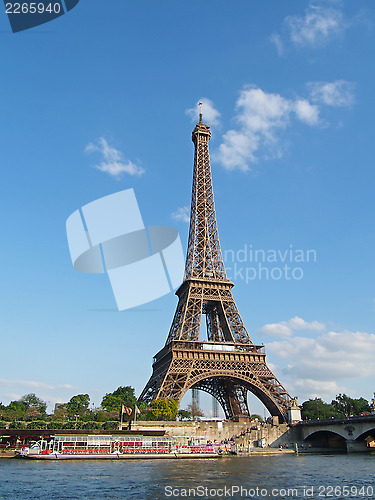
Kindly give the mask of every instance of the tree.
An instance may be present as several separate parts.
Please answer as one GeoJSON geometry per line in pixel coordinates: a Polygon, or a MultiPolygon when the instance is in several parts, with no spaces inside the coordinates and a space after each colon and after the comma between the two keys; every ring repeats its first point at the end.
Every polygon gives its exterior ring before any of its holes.
{"type": "Polygon", "coordinates": [[[88,409],[90,401],[90,398],[88,394],[78,394],[80,395],[73,396],[70,400],[66,405],[66,408],[69,415],[79,415],[86,412],[88,409]]]}
{"type": "Polygon", "coordinates": [[[325,402],[320,398],[316,398],[314,399],[310,399],[301,404],[301,409],[302,419],[312,420],[330,418],[336,416],[336,412],[334,407],[332,405],[325,402]]]}
{"type": "Polygon", "coordinates": [[[193,418],[200,417],[204,416],[204,414],[197,404],[197,403],[193,401],[192,403],[187,406],[187,412],[188,410],[191,414],[193,418]]]}
{"type": "Polygon", "coordinates": [[[107,411],[98,409],[94,414],[95,416],[95,420],[98,422],[104,422],[110,420],[114,420],[119,419],[119,412],[117,411],[107,411]]]}
{"type": "Polygon", "coordinates": [[[190,411],[181,409],[181,410],[178,411],[178,420],[192,420],[192,415],[190,411]]]}
{"type": "Polygon", "coordinates": [[[35,395],[35,393],[31,393],[21,397],[19,401],[25,404],[27,408],[31,408],[35,409],[39,411],[42,416],[46,413],[47,403],[35,395]]]}
{"type": "Polygon", "coordinates": [[[123,399],[119,396],[115,396],[112,394],[107,394],[103,397],[101,405],[107,412],[112,411],[120,412],[123,404],[123,399]]]}
{"type": "Polygon", "coordinates": [[[137,416],[137,420],[140,421],[145,421],[152,420],[153,418],[151,414],[151,410],[150,405],[144,402],[139,402],[139,404],[137,405],[140,412],[137,416]]]}
{"type": "Polygon", "coordinates": [[[67,419],[67,406],[68,405],[59,403],[57,407],[56,405],[55,408],[52,418],[54,420],[61,420],[63,421],[66,417],[67,419]]]}
{"type": "Polygon", "coordinates": [[[25,418],[25,415],[27,407],[26,404],[20,401],[11,401],[4,411],[3,412],[3,418],[11,420],[21,420],[25,418]]]}
{"type": "Polygon", "coordinates": [[[42,414],[39,410],[38,408],[34,407],[29,407],[31,408],[27,408],[25,415],[26,420],[41,420],[43,415],[42,414]]]}
{"type": "Polygon", "coordinates": [[[330,404],[334,407],[336,412],[339,417],[348,417],[354,415],[361,415],[362,413],[371,412],[371,408],[369,402],[365,399],[363,397],[356,399],[351,398],[345,394],[339,394],[334,401],[330,404]]]}
{"type": "Polygon", "coordinates": [[[108,393],[103,397],[101,405],[106,411],[116,411],[120,412],[122,405],[129,407],[134,408],[137,403],[137,400],[134,393],[134,388],[127,386],[121,386],[112,393],[108,393]]]}
{"type": "Polygon", "coordinates": [[[169,421],[176,420],[176,417],[178,409],[178,402],[172,399],[156,399],[151,402],[150,407],[150,415],[152,419],[159,420],[167,420],[169,421]]]}

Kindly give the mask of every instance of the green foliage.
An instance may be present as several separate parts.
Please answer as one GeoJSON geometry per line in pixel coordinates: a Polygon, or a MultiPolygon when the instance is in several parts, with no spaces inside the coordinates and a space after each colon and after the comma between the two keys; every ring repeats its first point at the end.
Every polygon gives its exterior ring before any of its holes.
{"type": "Polygon", "coordinates": [[[29,409],[28,407],[25,413],[25,420],[29,421],[30,420],[41,420],[42,418],[46,416],[46,414],[42,414],[36,407],[30,407],[29,409]]]}
{"type": "Polygon", "coordinates": [[[46,429],[47,427],[47,422],[45,421],[39,421],[35,420],[33,421],[32,421],[27,424],[27,429],[46,429]]]}
{"type": "Polygon", "coordinates": [[[137,406],[141,413],[137,414],[137,421],[147,421],[152,419],[150,412],[151,411],[150,407],[147,403],[143,402],[140,402],[137,406]]]}
{"type": "Polygon", "coordinates": [[[324,419],[334,417],[336,417],[336,412],[332,405],[325,402],[320,398],[315,398],[304,402],[301,406],[301,415],[304,420],[309,420],[324,419]]]}
{"type": "Polygon", "coordinates": [[[42,415],[46,413],[47,403],[35,395],[35,393],[30,393],[20,398],[20,402],[24,403],[25,404],[27,408],[34,408],[38,410],[42,415]]]}
{"type": "Polygon", "coordinates": [[[79,420],[72,419],[65,423],[64,422],[63,429],[75,430],[76,428],[77,430],[84,429],[85,424],[86,423],[79,420]]]}
{"type": "Polygon", "coordinates": [[[9,428],[10,429],[26,429],[26,422],[22,421],[14,421],[10,423],[9,428]]]}
{"type": "Polygon", "coordinates": [[[106,411],[116,411],[120,412],[122,405],[133,408],[137,404],[137,400],[134,393],[134,388],[127,386],[121,386],[112,393],[108,393],[103,397],[101,405],[106,411]]]}
{"type": "Polygon", "coordinates": [[[181,409],[181,410],[178,411],[178,420],[182,421],[183,420],[192,420],[192,415],[190,411],[181,409]]]}
{"type": "Polygon", "coordinates": [[[75,428],[75,422],[71,421],[70,421],[63,423],[63,429],[70,430],[76,429],[75,428]]]}
{"type": "Polygon", "coordinates": [[[11,411],[19,411],[23,413],[27,412],[26,411],[27,405],[24,403],[20,401],[11,401],[8,406],[7,409],[11,411]]]}
{"type": "Polygon", "coordinates": [[[102,423],[95,421],[88,421],[87,423],[86,421],[84,428],[87,430],[98,430],[102,429],[102,423]]]}
{"type": "Polygon", "coordinates": [[[80,420],[82,420],[84,422],[93,421],[95,418],[95,413],[92,411],[88,409],[87,411],[81,413],[80,416],[80,420]]]}
{"type": "Polygon", "coordinates": [[[351,416],[356,416],[372,411],[369,403],[366,399],[362,398],[355,399],[351,398],[345,394],[339,394],[329,405],[320,398],[311,399],[303,403],[301,407],[302,418],[314,420],[314,419],[337,418],[343,418],[351,416]]]}
{"type": "Polygon", "coordinates": [[[114,420],[119,419],[119,412],[117,411],[112,411],[98,410],[95,414],[95,420],[98,422],[105,422],[109,420],[114,420]]]}
{"type": "Polygon", "coordinates": [[[151,402],[150,407],[150,415],[152,419],[157,420],[166,420],[171,421],[176,420],[176,416],[178,411],[178,402],[172,399],[156,399],[151,402]]]}
{"type": "Polygon", "coordinates": [[[61,421],[53,420],[54,421],[50,421],[48,425],[48,429],[63,429],[64,425],[65,424],[61,421]]]}
{"type": "Polygon", "coordinates": [[[7,425],[5,421],[0,421],[0,429],[5,429],[7,425]]]}
{"type": "Polygon", "coordinates": [[[123,399],[119,396],[115,396],[112,394],[107,394],[103,397],[101,405],[106,411],[113,411],[120,412],[123,404],[123,399]]]}
{"type": "Polygon", "coordinates": [[[78,394],[80,395],[73,396],[70,400],[66,405],[66,407],[68,414],[73,415],[79,415],[87,411],[89,406],[90,400],[90,398],[88,394],[78,394]]]}
{"type": "Polygon", "coordinates": [[[263,422],[265,420],[258,414],[252,414],[251,416],[252,420],[253,420],[257,419],[259,422],[263,422]]]}
{"type": "Polygon", "coordinates": [[[66,404],[59,404],[55,409],[52,418],[58,420],[64,420],[66,417],[67,419],[67,411],[66,404]]]}
{"type": "Polygon", "coordinates": [[[2,415],[4,419],[9,420],[23,420],[25,417],[27,407],[26,406],[23,402],[17,401],[11,401],[4,411],[2,411],[2,415]]]}
{"type": "Polygon", "coordinates": [[[106,430],[118,430],[119,428],[119,422],[117,421],[106,421],[103,427],[106,430]]]}
{"type": "Polygon", "coordinates": [[[354,416],[360,415],[367,412],[371,412],[371,408],[369,403],[366,399],[362,398],[355,399],[351,398],[345,394],[339,394],[336,399],[331,402],[331,404],[335,410],[336,414],[340,417],[345,417],[354,416]]]}

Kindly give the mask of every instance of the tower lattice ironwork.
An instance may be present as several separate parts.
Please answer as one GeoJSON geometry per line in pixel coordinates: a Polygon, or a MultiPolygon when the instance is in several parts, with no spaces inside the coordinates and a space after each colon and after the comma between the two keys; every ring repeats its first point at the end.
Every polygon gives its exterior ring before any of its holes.
{"type": "Polygon", "coordinates": [[[182,284],[176,292],[179,301],[165,346],[154,358],[152,375],[139,399],[146,402],[161,398],[172,398],[180,402],[187,390],[193,388],[207,392],[217,399],[224,411],[227,418],[234,419],[250,416],[247,400],[249,390],[260,399],[272,415],[284,420],[291,403],[291,397],[266,364],[264,345],[254,345],[243,323],[232,294],[233,283],[227,278],[221,251],[216,219],[209,151],[210,127],[203,123],[200,111],[199,120],[192,134],[195,151],[189,237],[184,279],[182,284]],[[207,340],[199,340],[204,317],[206,322],[207,340]]]}

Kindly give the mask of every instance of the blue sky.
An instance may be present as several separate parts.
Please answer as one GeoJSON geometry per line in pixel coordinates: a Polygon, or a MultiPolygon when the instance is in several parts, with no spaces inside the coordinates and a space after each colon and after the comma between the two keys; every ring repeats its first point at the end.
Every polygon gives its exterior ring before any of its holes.
{"type": "Polygon", "coordinates": [[[266,343],[267,361],[290,393],[302,400],[317,396],[329,400],[340,392],[371,399],[373,391],[375,343],[374,236],[374,48],[375,8],[372,1],[262,2],[237,1],[145,2],[83,0],[69,13],[43,26],[13,35],[4,12],[0,17],[1,96],[0,115],[2,123],[0,141],[2,231],[0,400],[6,403],[31,391],[50,402],[65,401],[77,393],[89,393],[95,404],[120,385],[133,385],[138,395],[150,376],[152,357],[164,345],[177,302],[173,293],[133,310],[118,312],[108,280],[104,275],[85,275],[73,270],[66,241],[65,222],[69,215],[84,204],[124,189],[134,188],[145,225],[172,225],[178,229],[185,250],[187,239],[186,209],[190,204],[193,151],[191,139],[199,99],[204,102],[204,118],[212,127],[211,152],[216,206],[221,244],[236,285],[233,294],[253,342],[266,343]],[[288,279],[280,270],[287,264],[296,279],[288,279]],[[258,261],[250,258],[250,249],[258,251],[258,261]],[[316,258],[305,262],[309,249],[316,258]]]}

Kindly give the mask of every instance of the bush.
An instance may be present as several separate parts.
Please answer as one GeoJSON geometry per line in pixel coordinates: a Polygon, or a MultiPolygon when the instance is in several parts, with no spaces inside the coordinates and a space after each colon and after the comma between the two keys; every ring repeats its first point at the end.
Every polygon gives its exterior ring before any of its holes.
{"type": "Polygon", "coordinates": [[[4,421],[0,421],[0,429],[6,429],[7,427],[7,423],[4,421]]]}
{"type": "Polygon", "coordinates": [[[75,427],[75,422],[70,421],[63,424],[63,429],[71,430],[73,429],[74,431],[75,427]]]}
{"type": "Polygon", "coordinates": [[[32,421],[27,424],[27,429],[46,429],[47,425],[47,422],[43,421],[41,421],[35,420],[37,421],[32,421]]]}
{"type": "Polygon", "coordinates": [[[26,422],[22,421],[14,421],[10,423],[9,428],[10,429],[26,429],[26,422]]]}
{"type": "Polygon", "coordinates": [[[75,430],[84,429],[85,422],[79,421],[76,422],[72,420],[68,422],[63,425],[63,429],[75,430]]]}
{"type": "Polygon", "coordinates": [[[51,429],[63,429],[64,425],[63,422],[59,421],[51,421],[50,423],[49,421],[48,428],[51,429]]]}
{"type": "Polygon", "coordinates": [[[119,428],[119,422],[117,421],[107,421],[106,423],[105,421],[104,428],[106,430],[118,430],[119,428]]]}
{"type": "Polygon", "coordinates": [[[98,430],[102,429],[102,423],[94,421],[87,421],[84,427],[87,430],[98,430]]]}

